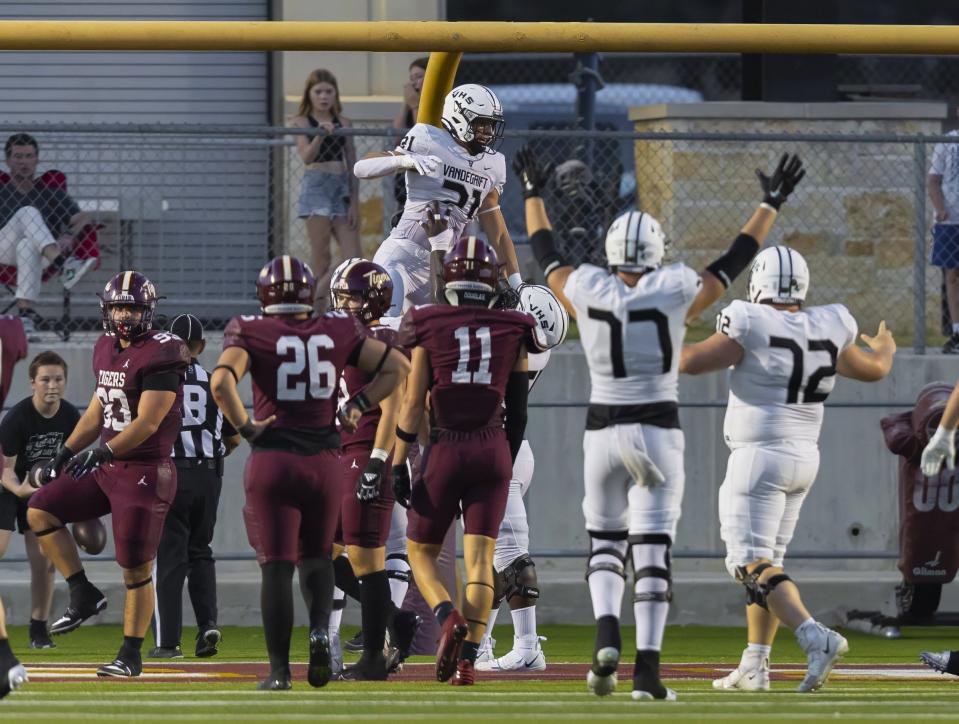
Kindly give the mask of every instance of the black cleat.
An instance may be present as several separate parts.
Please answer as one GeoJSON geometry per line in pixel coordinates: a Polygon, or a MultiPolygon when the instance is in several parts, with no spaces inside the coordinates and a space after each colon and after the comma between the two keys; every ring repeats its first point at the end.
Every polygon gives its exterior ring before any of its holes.
{"type": "Polygon", "coordinates": [[[15,690],[19,689],[28,679],[26,670],[17,660],[14,664],[2,674],[0,674],[0,699],[2,699],[15,690]]]}
{"type": "Polygon", "coordinates": [[[307,676],[310,685],[317,688],[325,686],[330,680],[332,676],[332,655],[329,636],[326,629],[315,629],[310,632],[309,641],[309,658],[307,676]]]}
{"type": "Polygon", "coordinates": [[[354,653],[360,653],[364,650],[363,643],[363,637],[362,630],[359,630],[351,639],[342,645],[343,650],[354,653]]]}
{"type": "Polygon", "coordinates": [[[275,691],[288,690],[292,689],[292,682],[291,678],[288,674],[283,676],[274,676],[272,675],[258,684],[257,689],[263,691],[275,691]]]}
{"type": "Polygon", "coordinates": [[[155,647],[149,651],[148,658],[165,659],[179,659],[184,657],[183,653],[180,646],[177,645],[172,647],[155,647]]]}
{"type": "Polygon", "coordinates": [[[91,586],[91,594],[76,607],[68,605],[64,613],[51,624],[50,633],[54,635],[60,635],[68,633],[78,628],[83,622],[105,610],[107,606],[107,599],[99,590],[91,586]]]}
{"type": "Polygon", "coordinates": [[[409,656],[416,634],[423,622],[421,617],[411,611],[400,609],[395,614],[391,627],[390,644],[391,642],[390,654],[387,662],[391,673],[397,671],[401,665],[409,656]]]}
{"type": "Polygon", "coordinates": [[[195,654],[197,657],[204,658],[215,656],[218,652],[218,646],[223,637],[221,633],[216,627],[197,633],[195,654]]]}
{"type": "Polygon", "coordinates": [[[142,662],[129,661],[118,657],[110,663],[100,666],[97,670],[97,676],[104,678],[127,678],[138,677],[142,672],[142,662]]]}
{"type": "Polygon", "coordinates": [[[386,657],[381,653],[372,654],[365,651],[355,665],[345,667],[338,679],[342,681],[382,681],[387,680],[389,672],[386,657]]]}
{"type": "Polygon", "coordinates": [[[46,630],[45,629],[31,634],[29,648],[32,649],[51,649],[56,648],[56,644],[51,639],[46,630]]]}

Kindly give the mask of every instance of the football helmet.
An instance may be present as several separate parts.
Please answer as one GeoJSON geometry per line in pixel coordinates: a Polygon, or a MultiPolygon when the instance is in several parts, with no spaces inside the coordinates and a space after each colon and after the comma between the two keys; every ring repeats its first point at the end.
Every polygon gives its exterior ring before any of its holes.
{"type": "Polygon", "coordinates": [[[639,211],[629,211],[616,218],[610,226],[606,234],[605,247],[608,266],[615,270],[638,273],[650,271],[659,267],[662,263],[667,243],[667,238],[658,221],[652,215],[639,211]]]}
{"type": "Polygon", "coordinates": [[[502,107],[496,95],[487,87],[476,84],[465,84],[455,87],[445,98],[441,118],[444,127],[455,138],[471,147],[470,151],[475,155],[483,151],[490,150],[497,141],[502,138],[504,126],[502,107]],[[492,122],[492,133],[487,137],[477,137],[473,126],[476,119],[486,119],[492,122]]]}
{"type": "Polygon", "coordinates": [[[151,330],[158,297],[154,285],[145,275],[132,270],[118,273],[105,285],[103,292],[99,295],[103,326],[106,331],[126,341],[133,341],[151,330]],[[113,321],[113,307],[136,307],[142,311],[139,320],[113,321]]]}
{"type": "Polygon", "coordinates": [[[460,238],[444,256],[443,263],[444,294],[451,305],[480,305],[490,307],[496,302],[495,288],[498,274],[498,260],[494,249],[483,240],[474,236],[460,238]]]}
{"type": "Polygon", "coordinates": [[[330,286],[330,294],[331,308],[350,312],[357,316],[365,325],[384,316],[392,304],[393,284],[388,272],[379,265],[361,258],[351,258],[340,264],[333,273],[330,286]]]}
{"type": "Polygon", "coordinates": [[[256,292],[264,314],[298,314],[312,312],[316,282],[313,272],[307,264],[290,255],[283,255],[274,258],[262,268],[256,282],[256,292]]]}
{"type": "Polygon", "coordinates": [[[748,301],[755,303],[794,304],[803,304],[808,290],[810,279],[808,267],[805,260],[797,251],[785,246],[771,246],[759,252],[753,261],[749,277],[747,295],[748,301]]]}
{"type": "Polygon", "coordinates": [[[539,351],[545,351],[557,346],[565,340],[569,325],[569,319],[567,311],[548,287],[540,285],[527,284],[520,287],[519,292],[519,302],[517,309],[530,313],[537,320],[537,326],[534,330],[533,337],[534,344],[539,351]]]}

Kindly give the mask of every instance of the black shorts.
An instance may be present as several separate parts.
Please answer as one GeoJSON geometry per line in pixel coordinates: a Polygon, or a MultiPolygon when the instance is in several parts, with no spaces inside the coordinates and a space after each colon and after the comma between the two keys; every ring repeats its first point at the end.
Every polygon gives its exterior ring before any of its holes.
{"type": "Polygon", "coordinates": [[[12,531],[17,530],[22,534],[29,531],[27,519],[28,498],[21,498],[5,488],[0,487],[0,530],[12,531]]]}

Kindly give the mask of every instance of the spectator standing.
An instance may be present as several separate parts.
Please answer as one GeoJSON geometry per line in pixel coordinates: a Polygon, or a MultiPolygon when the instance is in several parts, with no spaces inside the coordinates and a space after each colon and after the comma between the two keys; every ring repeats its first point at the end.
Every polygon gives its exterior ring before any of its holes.
{"type": "Polygon", "coordinates": [[[156,647],[148,654],[152,658],[181,658],[182,610],[182,591],[186,579],[198,629],[195,650],[196,657],[214,656],[222,636],[217,623],[217,605],[215,563],[211,547],[222,484],[223,460],[239,443],[241,437],[223,416],[211,395],[208,371],[196,360],[205,347],[202,323],[194,315],[182,314],[172,320],[168,330],[187,343],[191,358],[184,381],[181,431],[174,443],[173,456],[177,471],[177,492],[165,521],[156,562],[156,602],[153,625],[156,647]]]}
{"type": "Polygon", "coordinates": [[[939,143],[934,146],[927,182],[927,191],[934,208],[933,245],[931,259],[931,264],[944,270],[946,303],[951,323],[951,334],[943,346],[943,354],[959,354],[959,131],[952,131],[947,135],[956,137],[956,143],[939,143]]]}
{"type": "MultiPolygon", "coordinates": [[[[330,71],[318,68],[308,76],[298,111],[292,122],[295,127],[316,129],[315,135],[296,135],[297,149],[305,168],[297,210],[298,217],[305,219],[311,248],[311,260],[319,288],[327,288],[331,269],[330,239],[334,236],[344,259],[361,256],[358,228],[358,181],[350,171],[356,159],[352,137],[333,134],[336,129],[351,127],[351,121],[343,115],[337,81],[330,71]]],[[[327,295],[317,295],[317,305],[325,305],[327,295]]]]}

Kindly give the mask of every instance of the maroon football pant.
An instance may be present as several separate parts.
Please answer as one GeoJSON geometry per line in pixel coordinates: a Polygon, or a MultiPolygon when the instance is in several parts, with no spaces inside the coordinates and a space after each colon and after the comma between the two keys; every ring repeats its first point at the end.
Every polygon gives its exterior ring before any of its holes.
{"type": "Polygon", "coordinates": [[[167,513],[176,493],[176,470],[170,458],[155,462],[113,461],[76,480],[67,475],[62,475],[37,491],[30,499],[29,506],[47,512],[65,524],[100,517],[111,513],[116,561],[123,569],[131,569],[153,560],[156,556],[167,513]]]}
{"type": "Polygon", "coordinates": [[[491,427],[472,432],[442,431],[426,449],[422,480],[414,481],[408,520],[408,538],[419,543],[440,545],[457,514],[462,510],[465,533],[496,538],[505,512],[512,466],[508,442],[503,428],[491,427]]]}
{"type": "Polygon", "coordinates": [[[341,499],[341,471],[338,450],[331,449],[312,455],[300,455],[277,450],[254,450],[247,460],[244,476],[246,502],[243,511],[249,542],[254,549],[260,564],[279,561],[295,563],[301,559],[330,557],[341,499]]]}
{"type": "Polygon", "coordinates": [[[345,447],[340,458],[342,474],[342,500],[336,538],[339,543],[366,548],[376,548],[384,546],[388,537],[394,502],[391,474],[392,456],[388,457],[380,487],[380,495],[376,500],[365,502],[357,500],[355,492],[356,483],[370,458],[371,450],[362,445],[345,447]]]}

